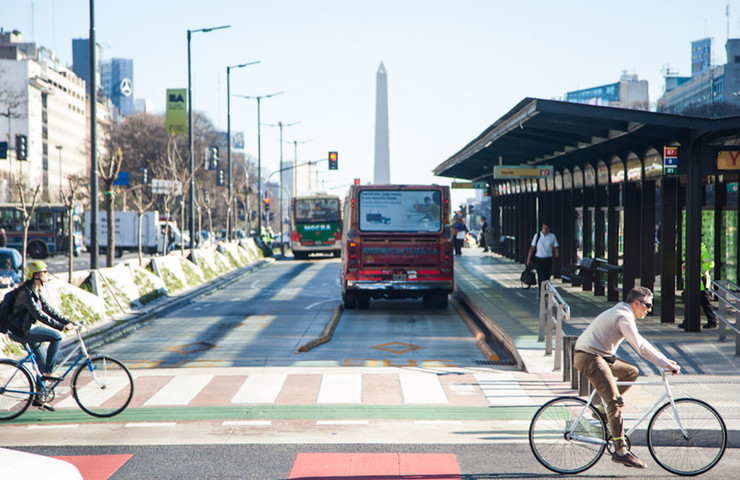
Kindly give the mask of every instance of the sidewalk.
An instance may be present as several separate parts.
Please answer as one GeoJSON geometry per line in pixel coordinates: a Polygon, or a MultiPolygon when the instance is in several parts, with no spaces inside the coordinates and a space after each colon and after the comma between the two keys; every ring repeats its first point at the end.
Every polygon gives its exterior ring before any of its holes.
{"type": "MultiPolygon", "coordinates": [[[[562,371],[554,371],[554,356],[545,356],[545,343],[538,341],[539,321],[538,314],[539,306],[537,288],[523,289],[519,279],[524,266],[498,254],[484,253],[478,248],[464,248],[462,256],[456,257],[455,274],[456,288],[465,292],[471,301],[484,311],[511,337],[528,373],[547,380],[562,379],[562,371]]],[[[740,356],[735,356],[735,336],[728,334],[728,341],[719,342],[717,328],[694,333],[687,333],[677,327],[683,316],[677,318],[675,324],[661,324],[659,310],[652,315],[637,321],[639,332],[668,357],[677,361],[682,367],[681,375],[670,382],[675,397],[690,396],[708,401],[720,410],[729,428],[737,432],[740,426],[740,356]]],[[[571,319],[563,325],[564,335],[579,335],[594,317],[614,304],[602,296],[594,296],[593,292],[584,292],[581,287],[575,287],[554,278],[552,284],[570,307],[571,319]]],[[[618,351],[618,356],[638,366],[642,375],[654,376],[659,373],[656,367],[639,356],[625,341],[618,351]]],[[[678,315],[682,315],[682,305],[677,305],[678,315]]]]}

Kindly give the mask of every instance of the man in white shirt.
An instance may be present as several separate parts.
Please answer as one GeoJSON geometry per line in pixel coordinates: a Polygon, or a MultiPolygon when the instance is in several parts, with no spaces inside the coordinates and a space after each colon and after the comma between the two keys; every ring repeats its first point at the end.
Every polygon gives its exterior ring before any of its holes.
{"type": "Polygon", "coordinates": [[[538,288],[541,292],[541,285],[544,281],[549,280],[552,274],[552,257],[559,257],[559,244],[555,235],[550,232],[550,225],[546,222],[542,222],[541,231],[534,235],[527,257],[527,266],[532,265],[532,259],[534,254],[534,266],[537,272],[538,288]]]}
{"type": "MultiPolygon", "coordinates": [[[[640,286],[632,289],[624,301],[598,315],[580,336],[576,342],[574,364],[577,369],[587,377],[598,393],[606,408],[606,415],[615,445],[615,451],[612,460],[630,467],[645,468],[645,463],[628,451],[624,436],[622,409],[624,402],[621,395],[631,387],[615,385],[617,381],[629,382],[634,381],[639,375],[638,368],[616,357],[615,353],[625,338],[640,355],[660,368],[669,369],[674,375],[681,369],[676,362],[667,358],[638,333],[635,318],[644,318],[652,308],[653,293],[648,288],[640,286]]],[[[603,407],[599,405],[600,409],[603,419],[603,407]]]]}

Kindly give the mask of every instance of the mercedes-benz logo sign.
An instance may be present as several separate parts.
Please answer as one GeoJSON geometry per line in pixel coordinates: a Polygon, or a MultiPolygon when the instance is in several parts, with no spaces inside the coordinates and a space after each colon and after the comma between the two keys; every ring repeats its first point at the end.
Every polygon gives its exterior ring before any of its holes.
{"type": "Polygon", "coordinates": [[[133,88],[131,79],[127,78],[124,78],[121,82],[119,88],[122,95],[127,97],[131,96],[133,92],[133,88]]]}

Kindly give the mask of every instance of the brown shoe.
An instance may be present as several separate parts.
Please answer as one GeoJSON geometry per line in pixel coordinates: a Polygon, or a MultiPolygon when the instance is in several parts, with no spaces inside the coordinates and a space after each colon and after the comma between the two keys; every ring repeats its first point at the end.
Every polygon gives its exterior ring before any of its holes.
{"type": "Polygon", "coordinates": [[[631,467],[643,469],[646,468],[646,464],[630,452],[622,456],[614,452],[612,455],[612,460],[613,462],[622,464],[628,467],[631,467]]]}

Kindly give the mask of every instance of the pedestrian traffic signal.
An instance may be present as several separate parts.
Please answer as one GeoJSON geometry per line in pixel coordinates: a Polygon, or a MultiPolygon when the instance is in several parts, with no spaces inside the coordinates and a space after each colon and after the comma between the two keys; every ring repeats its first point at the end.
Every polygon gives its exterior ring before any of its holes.
{"type": "Polygon", "coordinates": [[[149,168],[145,167],[141,169],[142,175],[142,184],[148,184],[148,169],[149,168]]]}
{"type": "Polygon", "coordinates": [[[212,169],[216,169],[218,168],[219,156],[219,151],[218,147],[214,146],[213,145],[210,149],[211,155],[211,167],[212,169]]]}
{"type": "Polygon", "coordinates": [[[16,134],[16,158],[19,160],[27,160],[27,135],[16,134]]]}
{"type": "Polygon", "coordinates": [[[7,154],[8,146],[8,142],[0,142],[0,159],[4,159],[3,160],[8,158],[7,154]]]}
{"type": "Polygon", "coordinates": [[[269,211],[270,205],[270,200],[269,198],[265,198],[264,201],[264,207],[265,211],[269,211]]]}
{"type": "Polygon", "coordinates": [[[220,186],[224,186],[225,184],[225,173],[224,169],[218,169],[217,176],[217,185],[220,186]]]}
{"type": "Polygon", "coordinates": [[[338,153],[336,152],[329,152],[328,155],[329,170],[337,170],[338,168],[338,153]]]}

